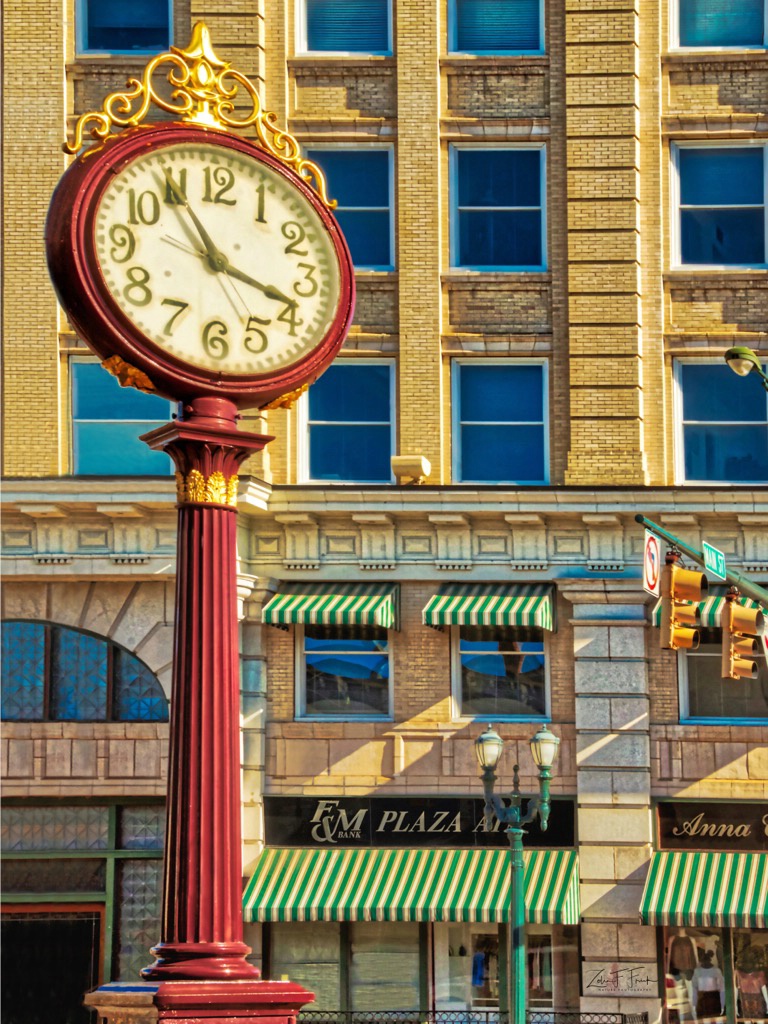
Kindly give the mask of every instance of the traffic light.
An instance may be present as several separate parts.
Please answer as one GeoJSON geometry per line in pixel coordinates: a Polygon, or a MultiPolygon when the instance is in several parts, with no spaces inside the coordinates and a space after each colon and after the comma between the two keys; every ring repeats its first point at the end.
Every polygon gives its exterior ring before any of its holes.
{"type": "Polygon", "coordinates": [[[699,645],[699,633],[697,628],[700,623],[699,603],[705,599],[708,589],[708,582],[704,573],[683,569],[678,565],[679,555],[670,551],[666,556],[665,565],[662,571],[661,588],[662,601],[661,610],[661,647],[665,649],[696,649],[699,645]]]}
{"type": "Polygon", "coordinates": [[[726,597],[726,601],[721,614],[722,636],[722,677],[734,679],[746,678],[755,679],[758,674],[758,664],[755,658],[760,652],[759,638],[764,632],[764,616],[759,608],[746,607],[738,602],[738,590],[733,587],[726,597]]]}

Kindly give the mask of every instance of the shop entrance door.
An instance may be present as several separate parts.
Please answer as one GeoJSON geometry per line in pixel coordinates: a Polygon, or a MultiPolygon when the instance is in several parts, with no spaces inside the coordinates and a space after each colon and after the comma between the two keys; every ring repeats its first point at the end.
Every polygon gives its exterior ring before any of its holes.
{"type": "Polygon", "coordinates": [[[82,1005],[84,994],[99,985],[99,971],[101,936],[101,911],[99,907],[68,910],[59,905],[53,909],[5,907],[2,916],[2,1024],[90,1024],[95,1019],[92,1011],[82,1005]]]}

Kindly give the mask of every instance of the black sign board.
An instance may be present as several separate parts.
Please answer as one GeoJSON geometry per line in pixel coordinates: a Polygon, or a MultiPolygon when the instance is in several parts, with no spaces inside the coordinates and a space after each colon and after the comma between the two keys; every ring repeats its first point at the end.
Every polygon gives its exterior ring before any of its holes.
{"type": "Polygon", "coordinates": [[[764,802],[742,803],[694,802],[659,802],[658,809],[659,848],[672,850],[757,851],[768,851],[768,805],[764,802]]]}
{"type": "MultiPolygon", "coordinates": [[[[482,798],[462,797],[322,797],[266,796],[265,801],[265,821],[266,841],[269,846],[306,847],[430,847],[456,848],[479,847],[508,847],[508,840],[504,830],[495,819],[492,831],[486,831],[484,821],[484,803],[482,798]]],[[[552,804],[548,830],[542,831],[538,819],[526,826],[524,846],[536,848],[572,848],[575,844],[575,806],[572,798],[554,798],[552,804]]]]}

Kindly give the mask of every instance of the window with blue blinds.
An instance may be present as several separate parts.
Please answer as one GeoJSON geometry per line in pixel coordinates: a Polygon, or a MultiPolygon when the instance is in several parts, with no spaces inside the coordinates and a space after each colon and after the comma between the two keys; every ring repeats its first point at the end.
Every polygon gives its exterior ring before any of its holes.
{"type": "Polygon", "coordinates": [[[170,42],[171,8],[167,0],[81,0],[78,10],[79,32],[79,45],[81,52],[132,53],[150,53],[166,49],[170,42]]]}
{"type": "Polygon", "coordinates": [[[679,46],[686,47],[760,47],[765,45],[765,21],[764,0],[679,0],[679,46]]]}
{"type": "Polygon", "coordinates": [[[325,172],[329,193],[338,203],[334,213],[347,242],[356,269],[389,270],[394,268],[393,253],[392,178],[392,149],[380,147],[361,148],[339,147],[306,150],[306,156],[317,163],[325,172]]]}
{"type": "Polygon", "coordinates": [[[390,31],[389,0],[305,0],[305,15],[306,49],[311,52],[358,53],[386,54],[391,52],[390,31]]]}
{"type": "Polygon", "coordinates": [[[739,378],[722,362],[677,362],[676,367],[678,430],[678,441],[682,448],[678,462],[684,483],[713,483],[764,484],[768,479],[768,396],[763,389],[739,378]]]}
{"type": "Polygon", "coordinates": [[[538,53],[543,51],[541,0],[452,0],[452,31],[451,50],[458,52],[498,54],[513,53],[538,53]]]}
{"type": "Polygon", "coordinates": [[[452,152],[451,213],[452,248],[451,265],[481,270],[539,270],[545,267],[545,219],[544,148],[511,147],[495,149],[483,147],[453,147],[452,152]]]}
{"type": "Polygon", "coordinates": [[[680,263],[684,265],[743,266],[764,266],[766,262],[765,225],[765,187],[764,148],[760,146],[679,146],[675,151],[679,176],[679,199],[680,263]]]}
{"type": "Polygon", "coordinates": [[[548,482],[547,376],[545,363],[529,363],[518,360],[496,361],[475,360],[471,362],[455,362],[453,376],[453,460],[454,480],[458,482],[536,484],[548,482]]]}
{"type": "Polygon", "coordinates": [[[336,361],[310,388],[306,399],[307,421],[305,480],[344,483],[390,483],[392,479],[390,460],[393,451],[394,427],[393,362],[381,360],[368,362],[336,361]]]}

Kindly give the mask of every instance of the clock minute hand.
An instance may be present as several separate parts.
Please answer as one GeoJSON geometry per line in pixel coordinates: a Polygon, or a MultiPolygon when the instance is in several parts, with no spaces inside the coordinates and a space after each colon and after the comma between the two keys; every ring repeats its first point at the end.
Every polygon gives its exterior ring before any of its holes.
{"type": "Polygon", "coordinates": [[[206,251],[209,264],[214,271],[228,271],[228,260],[216,246],[200,220],[190,205],[186,195],[181,190],[173,179],[169,171],[164,167],[163,171],[167,184],[177,203],[184,206],[202,241],[206,251]]]}
{"type": "Polygon", "coordinates": [[[258,281],[249,275],[230,265],[226,266],[226,272],[229,277],[236,279],[259,289],[269,298],[282,302],[288,305],[297,305],[297,301],[287,296],[277,288],[271,285],[266,285],[258,281]]]}

